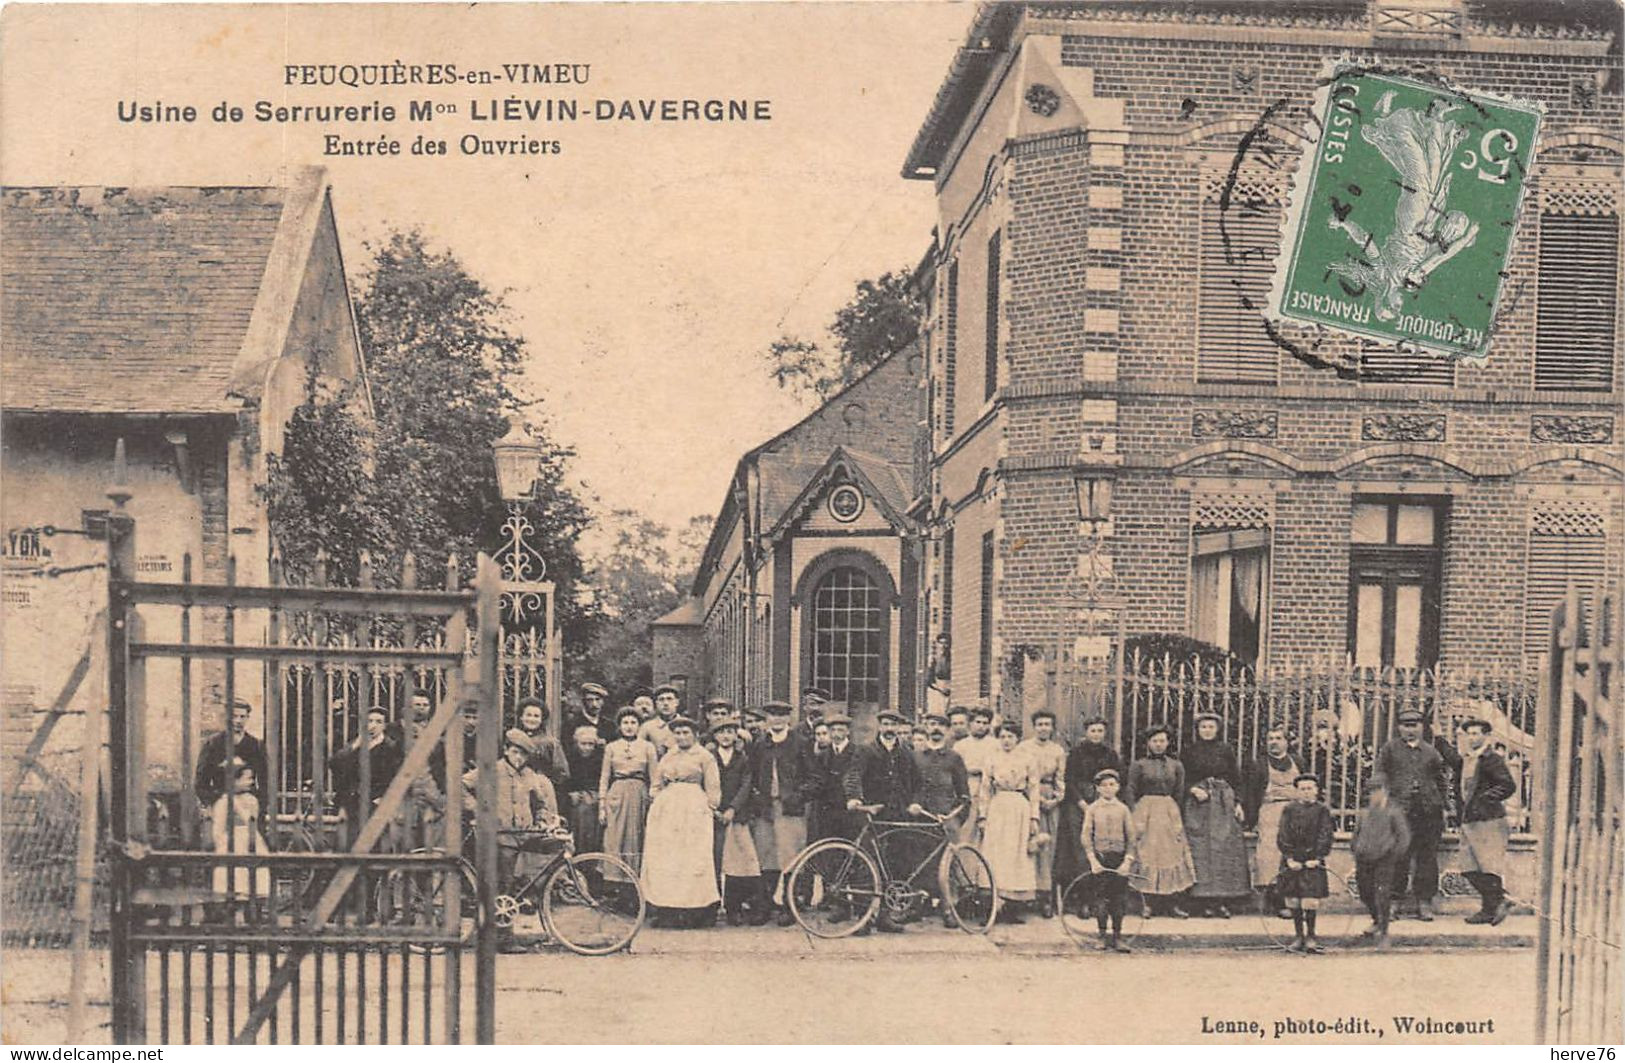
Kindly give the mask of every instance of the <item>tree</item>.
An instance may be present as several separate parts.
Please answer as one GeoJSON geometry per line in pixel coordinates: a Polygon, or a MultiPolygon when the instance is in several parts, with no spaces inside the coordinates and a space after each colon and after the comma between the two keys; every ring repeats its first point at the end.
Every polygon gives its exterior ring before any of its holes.
{"type": "Polygon", "coordinates": [[[878,279],[860,281],[852,298],[838,310],[828,332],[834,342],[833,350],[799,337],[782,336],[769,347],[770,373],[777,384],[821,403],[889,356],[915,341],[925,307],[912,286],[910,269],[885,273],[878,279]]]}
{"type": "Polygon", "coordinates": [[[652,683],[652,623],[686,600],[710,528],[710,518],[697,515],[679,530],[639,516],[635,511],[623,509],[612,512],[601,524],[615,530],[614,538],[591,572],[602,622],[598,627],[576,675],[602,684],[623,697],[633,688],[652,683]]]}
{"type": "Polygon", "coordinates": [[[529,355],[525,340],[512,330],[505,300],[469,274],[452,252],[431,250],[416,230],[395,233],[375,249],[360,283],[356,312],[374,400],[374,423],[369,431],[343,396],[324,394],[313,377],[306,402],[290,421],[283,453],[273,468],[269,494],[272,522],[291,573],[310,573],[318,547],[328,553],[336,580],[354,580],[361,549],[371,551],[378,581],[393,582],[407,551],[415,555],[425,580],[451,555],[458,557],[464,578],[472,577],[476,553],[495,549],[507,510],[496,483],[491,446],[518,420],[545,449],[526,514],[559,596],[558,606],[567,652],[580,650],[591,637],[594,616],[573,594],[582,569],[576,541],[591,519],[567,481],[571,450],[550,440],[536,401],[516,383],[529,355]]]}

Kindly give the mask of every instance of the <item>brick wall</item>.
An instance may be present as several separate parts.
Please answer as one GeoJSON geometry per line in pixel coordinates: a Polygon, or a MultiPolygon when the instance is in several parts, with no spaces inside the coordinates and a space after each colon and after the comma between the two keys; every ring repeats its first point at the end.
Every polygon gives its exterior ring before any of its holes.
{"type": "MultiPolygon", "coordinates": [[[[1191,481],[1205,476],[1210,487],[1237,476],[1268,483],[1275,501],[1270,560],[1268,660],[1281,665],[1347,650],[1350,511],[1357,491],[1451,494],[1451,515],[1444,545],[1440,660],[1451,665],[1521,664],[1529,491],[1590,482],[1602,485],[1609,517],[1609,577],[1620,580],[1625,508],[1619,489],[1621,360],[1611,395],[1532,390],[1541,190],[1590,174],[1618,182],[1621,96],[1591,92],[1609,62],[1593,42],[1520,39],[1494,26],[1464,45],[1359,48],[1349,27],[1151,25],[1141,34],[1122,16],[1091,8],[1029,11],[1030,32],[1063,34],[1063,62],[1092,69],[1094,95],[1125,101],[1125,130],[1062,130],[1014,141],[982,157],[961,156],[943,193],[944,262],[960,249],[955,428],[961,438],[937,440],[935,501],[960,504],[983,469],[996,469],[991,515],[971,506],[955,515],[954,693],[974,688],[980,534],[990,526],[998,533],[997,644],[1050,646],[1069,629],[1080,544],[1070,467],[1080,460],[1118,466],[1108,550],[1129,631],[1185,631],[1188,623],[1191,481]],[[1197,276],[1203,174],[1228,167],[1242,134],[1274,100],[1309,101],[1327,57],[1344,56],[1445,76],[1466,87],[1544,102],[1545,135],[1502,297],[1502,317],[1486,364],[1457,366],[1452,387],[1359,383],[1281,354],[1275,385],[1198,384],[1197,276]],[[1000,397],[991,417],[973,426],[981,396],[982,218],[994,216],[1004,211],[1004,339],[1000,397]],[[1537,436],[1533,419],[1552,415],[1602,417],[1611,438],[1565,449],[1537,436]],[[1003,169],[994,204],[973,215],[950,183],[1003,169]],[[1212,430],[1212,415],[1252,422],[1252,428],[1212,430]]],[[[1327,361],[1358,364],[1356,340],[1330,335],[1316,351],[1327,361]]],[[[1022,94],[1008,73],[996,94],[1022,94]]]]}

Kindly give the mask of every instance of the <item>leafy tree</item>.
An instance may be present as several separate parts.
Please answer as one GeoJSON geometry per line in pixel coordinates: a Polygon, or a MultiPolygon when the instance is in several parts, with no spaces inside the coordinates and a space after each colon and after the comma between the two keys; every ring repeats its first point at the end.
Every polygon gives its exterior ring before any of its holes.
{"type": "Polygon", "coordinates": [[[904,268],[858,284],[852,298],[837,312],[828,332],[834,341],[833,350],[799,337],[782,336],[771,345],[768,352],[771,376],[781,386],[821,403],[886,358],[915,340],[924,310],[923,302],[911,286],[911,271],[904,268]]]}
{"type": "Polygon", "coordinates": [[[652,682],[652,623],[685,601],[709,531],[710,519],[699,515],[677,530],[624,509],[612,512],[602,523],[615,531],[614,540],[591,572],[602,620],[581,663],[580,678],[600,682],[621,698],[635,687],[652,682]]]}
{"type": "Polygon", "coordinates": [[[305,404],[293,417],[269,487],[272,520],[289,569],[294,575],[311,572],[317,547],[326,551],[340,582],[356,578],[360,550],[370,550],[379,582],[394,582],[406,552],[416,555],[425,582],[450,555],[458,557],[464,578],[472,578],[476,553],[495,549],[507,511],[497,486],[491,447],[517,419],[544,448],[533,496],[524,509],[557,591],[567,654],[589,642],[596,616],[573,593],[583,569],[576,542],[591,517],[568,483],[567,465],[574,452],[549,438],[536,401],[517,382],[528,357],[527,342],[513,331],[505,299],[471,276],[452,252],[432,250],[416,230],[394,233],[375,249],[360,283],[356,311],[370,378],[375,420],[369,431],[349,404],[312,383],[305,404]]]}

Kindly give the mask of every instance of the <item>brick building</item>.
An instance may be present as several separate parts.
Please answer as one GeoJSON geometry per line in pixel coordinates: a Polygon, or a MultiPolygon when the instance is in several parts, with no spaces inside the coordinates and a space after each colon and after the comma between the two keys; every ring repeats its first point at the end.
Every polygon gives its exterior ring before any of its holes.
{"type": "Polygon", "coordinates": [[[1617,4],[1511,5],[1491,2],[1343,0],[1277,6],[1220,0],[1091,0],[983,6],[906,158],[905,177],[935,182],[939,208],[933,307],[925,336],[930,443],[929,486],[915,509],[928,527],[921,634],[951,644],[953,700],[1000,699],[1019,657],[1099,652],[1088,629],[1190,634],[1267,668],[1346,654],[1368,665],[1533,667],[1551,605],[1567,586],[1622,578],[1621,358],[1618,327],[1622,122],[1617,4]],[[1344,56],[1546,106],[1492,349],[1483,364],[1454,363],[1333,334],[1320,339],[1314,366],[1278,345],[1242,296],[1262,303],[1280,244],[1280,216],[1308,125],[1304,117],[1327,61],[1344,56]],[[1227,256],[1218,211],[1231,169],[1252,211],[1227,221],[1261,252],[1227,256]],[[1243,152],[1245,134],[1267,128],[1276,158],[1243,152]],[[1088,528],[1100,536],[1097,560],[1089,561],[1088,528]]]}
{"type": "Polygon", "coordinates": [[[743,455],[730,482],[696,575],[692,600],[655,624],[653,671],[657,681],[687,674],[690,697],[722,694],[741,704],[791,698],[808,685],[820,685],[851,710],[860,730],[867,729],[874,710],[883,703],[913,707],[919,670],[920,535],[908,512],[913,495],[915,447],[921,420],[916,413],[923,367],[912,347],[885,360],[791,428],[743,455]]]}
{"type": "MultiPolygon", "coordinates": [[[[201,188],[11,187],[0,190],[3,395],[5,750],[16,754],[57,699],[81,652],[103,639],[99,614],[106,601],[103,543],[94,537],[98,514],[107,511],[115,442],[125,439],[139,573],[144,580],[179,581],[225,582],[229,557],[241,584],[267,583],[271,535],[263,496],[268,456],[279,452],[289,416],[305,399],[312,374],[370,418],[371,407],[326,173],[307,167],[285,186],[201,188]]],[[[150,703],[170,715],[147,723],[155,789],[174,788],[185,775],[178,663],[154,661],[147,668],[150,703]]],[[[198,663],[190,738],[218,726],[224,671],[213,661],[198,663]]],[[[155,639],[178,638],[177,618],[155,610],[148,632],[155,639]]],[[[223,616],[204,609],[192,637],[219,640],[223,616]]],[[[79,687],[70,711],[105,682],[98,667],[79,687]]],[[[237,690],[258,690],[257,677],[241,666],[237,690]]],[[[239,622],[238,638],[256,637],[239,622]]]]}

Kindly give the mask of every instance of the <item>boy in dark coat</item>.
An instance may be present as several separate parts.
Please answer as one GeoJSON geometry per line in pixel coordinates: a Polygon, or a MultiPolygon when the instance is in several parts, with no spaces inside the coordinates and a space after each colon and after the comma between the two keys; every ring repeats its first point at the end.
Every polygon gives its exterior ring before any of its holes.
{"type": "Polygon", "coordinates": [[[1362,933],[1361,938],[1375,938],[1377,949],[1386,951],[1389,947],[1389,926],[1391,918],[1395,868],[1407,857],[1411,842],[1410,832],[1405,812],[1389,802],[1385,783],[1379,777],[1371,781],[1369,807],[1360,815],[1352,843],[1356,864],[1356,882],[1361,900],[1372,917],[1372,926],[1362,933]]]}
{"type": "Polygon", "coordinates": [[[1282,814],[1277,840],[1282,862],[1282,870],[1279,877],[1281,893],[1293,916],[1295,936],[1291,951],[1318,953],[1324,951],[1316,939],[1316,921],[1319,904],[1329,893],[1325,862],[1333,846],[1333,823],[1329,809],[1319,799],[1319,780],[1313,773],[1302,773],[1296,779],[1297,798],[1282,814]]]}

